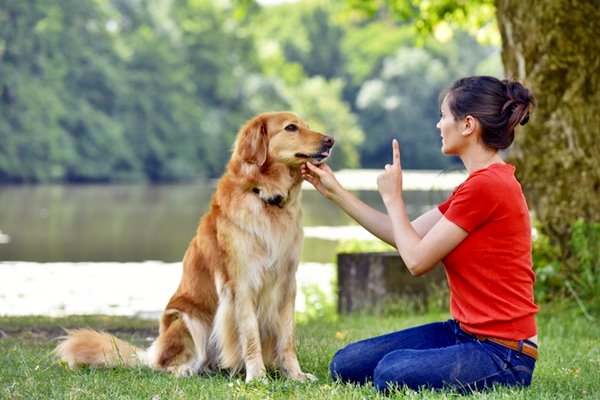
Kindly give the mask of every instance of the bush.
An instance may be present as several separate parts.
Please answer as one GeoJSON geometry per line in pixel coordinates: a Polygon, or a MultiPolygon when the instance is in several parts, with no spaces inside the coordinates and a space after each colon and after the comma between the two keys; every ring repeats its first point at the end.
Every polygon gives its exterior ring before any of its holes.
{"type": "Polygon", "coordinates": [[[549,237],[538,230],[534,236],[533,247],[533,262],[537,280],[535,287],[535,294],[538,302],[549,302],[565,296],[572,296],[584,312],[590,311],[596,313],[600,310],[600,303],[598,297],[600,290],[600,223],[587,223],[583,219],[579,219],[571,225],[570,235],[567,248],[562,251],[558,246],[551,243],[549,237]]]}

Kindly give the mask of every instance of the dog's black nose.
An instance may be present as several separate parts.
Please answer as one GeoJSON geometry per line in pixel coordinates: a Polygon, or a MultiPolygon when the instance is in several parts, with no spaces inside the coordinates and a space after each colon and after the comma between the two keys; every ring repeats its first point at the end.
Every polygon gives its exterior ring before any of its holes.
{"type": "Polygon", "coordinates": [[[326,135],[323,139],[323,144],[329,147],[331,147],[333,146],[335,141],[334,138],[328,135],[326,135]]]}

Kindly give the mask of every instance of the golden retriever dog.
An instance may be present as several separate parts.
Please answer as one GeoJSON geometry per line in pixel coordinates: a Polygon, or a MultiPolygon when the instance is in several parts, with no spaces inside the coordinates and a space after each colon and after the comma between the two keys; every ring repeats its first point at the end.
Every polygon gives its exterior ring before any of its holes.
{"type": "Polygon", "coordinates": [[[112,367],[142,365],[181,376],[224,369],[233,373],[245,371],[247,381],[264,376],[268,367],[276,368],[290,379],[302,381],[316,379],[313,375],[302,372],[295,351],[295,329],[294,316],[296,287],[295,276],[300,258],[303,234],[301,220],[301,165],[306,162],[319,163],[329,156],[334,141],[332,137],[310,130],[308,125],[295,114],[288,112],[273,112],[259,115],[245,124],[238,134],[232,156],[211,200],[210,210],[201,218],[197,231],[183,258],[183,273],[179,286],[167,304],[160,320],[159,335],[147,350],[139,349],[107,333],[88,329],[69,330],[55,350],[62,361],[70,366],[112,367]]]}

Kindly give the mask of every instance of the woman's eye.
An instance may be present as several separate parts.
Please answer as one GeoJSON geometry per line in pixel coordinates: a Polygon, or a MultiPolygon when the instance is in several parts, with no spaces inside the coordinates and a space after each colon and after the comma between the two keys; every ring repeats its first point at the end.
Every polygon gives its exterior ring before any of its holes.
{"type": "Polygon", "coordinates": [[[291,125],[287,125],[284,129],[289,132],[295,132],[299,130],[298,126],[294,124],[289,124],[291,125]]]}

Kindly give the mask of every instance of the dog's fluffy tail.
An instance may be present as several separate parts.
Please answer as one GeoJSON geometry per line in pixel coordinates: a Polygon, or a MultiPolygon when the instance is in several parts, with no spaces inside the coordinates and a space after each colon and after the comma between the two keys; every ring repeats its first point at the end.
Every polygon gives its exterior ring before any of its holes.
{"type": "Polygon", "coordinates": [[[130,344],[108,333],[89,329],[78,329],[76,330],[66,330],[67,335],[61,338],[62,342],[58,345],[54,351],[60,358],[61,362],[65,363],[72,368],[79,366],[88,366],[96,368],[111,368],[119,366],[133,367],[134,366],[150,366],[145,351],[130,344]]]}

